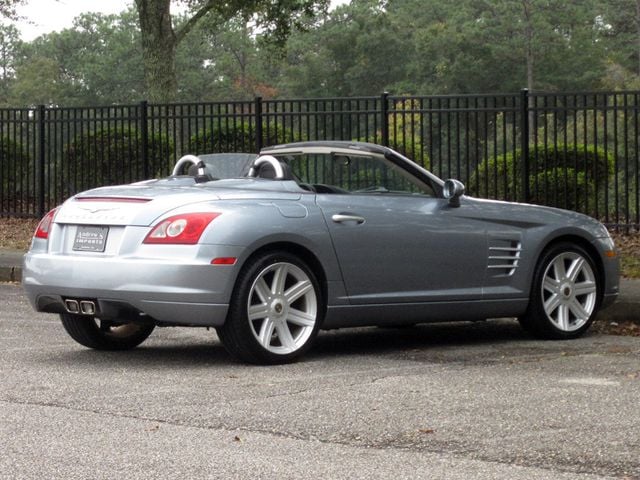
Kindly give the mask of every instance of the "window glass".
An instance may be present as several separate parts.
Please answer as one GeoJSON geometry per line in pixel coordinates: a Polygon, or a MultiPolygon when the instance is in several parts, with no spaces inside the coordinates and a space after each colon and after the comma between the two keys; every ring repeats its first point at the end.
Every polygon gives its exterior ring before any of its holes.
{"type": "Polygon", "coordinates": [[[206,164],[206,172],[217,178],[237,178],[243,176],[246,172],[250,163],[258,156],[254,154],[238,153],[219,153],[217,154],[202,154],[197,156],[206,164]]]}
{"type": "Polygon", "coordinates": [[[280,160],[288,163],[293,173],[301,183],[312,186],[319,193],[398,194],[435,196],[431,186],[424,183],[383,157],[374,155],[310,154],[280,156],[280,160]]]}

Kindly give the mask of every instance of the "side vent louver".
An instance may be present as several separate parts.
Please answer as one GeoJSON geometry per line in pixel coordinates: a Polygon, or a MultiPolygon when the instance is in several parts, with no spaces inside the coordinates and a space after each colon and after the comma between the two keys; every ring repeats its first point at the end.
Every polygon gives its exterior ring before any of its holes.
{"type": "Polygon", "coordinates": [[[510,276],[514,274],[519,265],[520,256],[522,251],[522,247],[521,242],[515,241],[496,241],[493,246],[489,246],[488,268],[493,276],[510,276]]]}

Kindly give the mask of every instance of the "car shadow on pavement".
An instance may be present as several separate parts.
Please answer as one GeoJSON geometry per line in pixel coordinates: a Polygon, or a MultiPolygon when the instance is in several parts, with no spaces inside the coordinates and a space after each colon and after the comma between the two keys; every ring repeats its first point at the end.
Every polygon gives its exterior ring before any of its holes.
{"type": "MultiPolygon", "coordinates": [[[[457,362],[464,361],[481,362],[504,356],[556,354],[563,351],[584,351],[585,345],[581,340],[551,341],[536,339],[523,330],[515,319],[501,319],[478,322],[466,322],[423,324],[401,328],[385,327],[375,327],[321,332],[314,346],[306,357],[318,360],[331,356],[384,355],[413,360],[457,362]]],[[[591,338],[594,333],[587,333],[584,338],[591,338]]]]}
{"type": "MultiPolygon", "coordinates": [[[[375,355],[431,361],[478,361],[500,355],[545,354],[569,350],[583,351],[585,346],[580,340],[551,342],[535,339],[522,330],[516,320],[494,320],[485,322],[466,322],[425,324],[403,327],[369,327],[321,331],[312,348],[298,361],[322,361],[330,359],[375,355]]],[[[43,361],[69,365],[114,368],[180,368],[241,365],[229,355],[215,335],[198,336],[194,334],[186,338],[179,335],[173,336],[161,330],[155,332],[148,341],[133,350],[114,352],[90,350],[70,343],[67,349],[46,352],[43,361]]],[[[590,333],[583,338],[590,338],[598,333],[590,333]]]]}

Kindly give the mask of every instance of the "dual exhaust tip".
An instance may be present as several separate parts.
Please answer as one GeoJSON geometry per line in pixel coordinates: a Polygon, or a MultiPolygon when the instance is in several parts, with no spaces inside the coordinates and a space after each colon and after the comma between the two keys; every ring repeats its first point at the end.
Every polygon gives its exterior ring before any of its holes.
{"type": "Polygon", "coordinates": [[[96,314],[96,305],[94,301],[90,300],[85,300],[65,299],[64,302],[65,308],[68,313],[75,314],[87,315],[92,316],[96,314]]]}

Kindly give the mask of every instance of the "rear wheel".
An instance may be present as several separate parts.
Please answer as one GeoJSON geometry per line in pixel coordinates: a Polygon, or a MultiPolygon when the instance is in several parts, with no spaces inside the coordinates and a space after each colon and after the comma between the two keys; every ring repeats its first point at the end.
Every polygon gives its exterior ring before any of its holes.
{"type": "Polygon", "coordinates": [[[589,328],[597,312],[600,286],[596,268],[590,255],[579,246],[569,243],[559,243],[546,250],[543,254],[536,269],[530,302],[527,312],[520,320],[523,327],[540,338],[562,339],[577,338],[589,328]]]}
{"type": "Polygon", "coordinates": [[[310,268],[299,258],[286,252],[267,252],[250,261],[243,269],[238,278],[225,324],[217,329],[220,338],[225,347],[233,356],[247,362],[262,364],[280,364],[292,361],[308,350],[316,336],[320,325],[323,311],[322,297],[316,277],[310,268]]]}
{"type": "Polygon", "coordinates": [[[150,324],[118,323],[110,321],[100,320],[93,317],[69,314],[62,314],[60,315],[63,326],[69,335],[78,343],[89,348],[100,350],[126,350],[134,348],[143,342],[151,334],[156,325],[150,324]]]}

